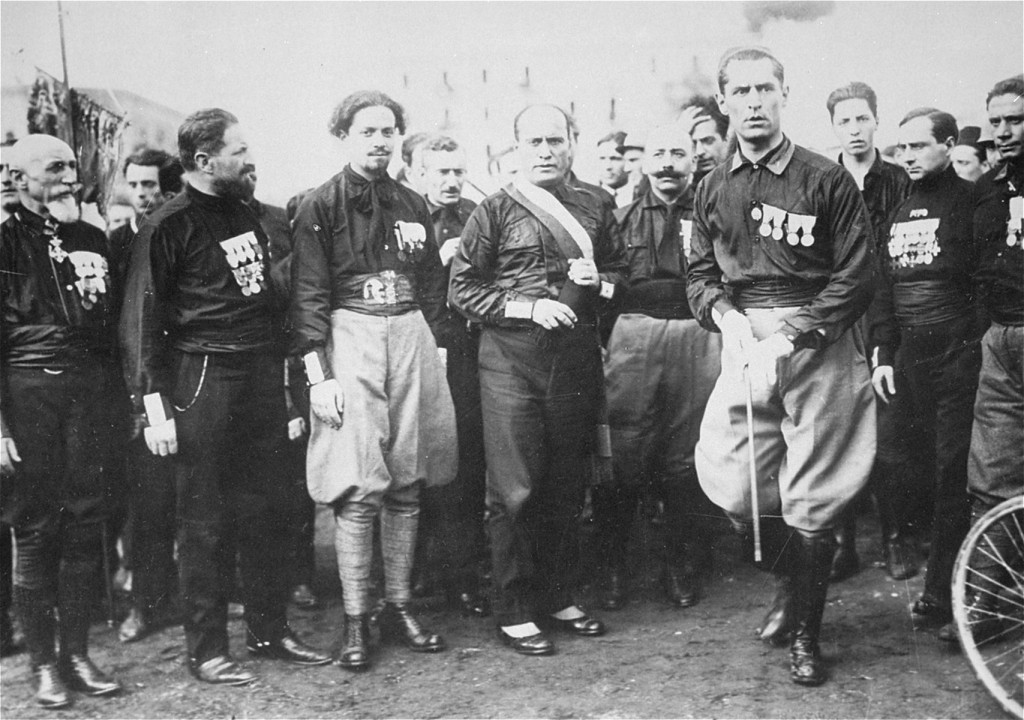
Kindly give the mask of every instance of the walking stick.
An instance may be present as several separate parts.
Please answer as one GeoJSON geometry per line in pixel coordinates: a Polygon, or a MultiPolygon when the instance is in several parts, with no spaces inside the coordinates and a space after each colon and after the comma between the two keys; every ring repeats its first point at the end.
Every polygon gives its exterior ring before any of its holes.
{"type": "Polygon", "coordinates": [[[746,409],[749,469],[754,539],[754,562],[761,562],[762,558],[759,507],[754,439],[754,433],[752,399],[752,384],[748,364],[743,370],[745,380],[746,400],[746,409]]]}
{"type": "Polygon", "coordinates": [[[116,624],[112,580],[110,572],[109,544],[107,534],[107,526],[105,521],[100,524],[102,548],[103,568],[106,596],[108,607],[108,627],[112,627],[116,624]]]}

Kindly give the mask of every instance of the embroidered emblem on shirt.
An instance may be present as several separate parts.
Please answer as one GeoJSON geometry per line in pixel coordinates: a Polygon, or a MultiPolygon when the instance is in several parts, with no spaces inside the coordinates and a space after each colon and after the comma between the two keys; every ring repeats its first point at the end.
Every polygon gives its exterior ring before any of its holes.
{"type": "Polygon", "coordinates": [[[398,257],[400,261],[404,261],[417,255],[423,249],[426,239],[426,230],[422,224],[397,221],[394,225],[393,230],[399,248],[398,257]]]}
{"type": "Polygon", "coordinates": [[[74,251],[66,254],[73,264],[78,280],[74,283],[82,298],[81,303],[84,309],[91,309],[97,302],[100,296],[107,294],[108,262],[103,256],[93,252],[85,251],[74,251]]]}
{"type": "Polygon", "coordinates": [[[384,305],[397,305],[396,278],[396,272],[389,270],[385,270],[375,277],[370,278],[363,283],[363,297],[369,304],[384,305]]]}
{"type": "Polygon", "coordinates": [[[692,230],[692,220],[680,219],[680,236],[682,251],[685,256],[689,256],[691,248],[692,230]]]}
{"type": "Polygon", "coordinates": [[[909,267],[924,264],[931,264],[941,251],[937,238],[937,232],[941,219],[934,219],[921,219],[898,223],[894,223],[891,228],[888,249],[893,267],[909,267]]]}
{"type": "Polygon", "coordinates": [[[760,224],[758,231],[761,236],[766,238],[770,237],[777,241],[785,240],[791,246],[811,247],[814,243],[813,229],[817,219],[815,215],[805,215],[787,211],[766,203],[755,203],[751,211],[751,217],[760,224]]]}
{"type": "Polygon", "coordinates": [[[910,219],[923,218],[928,216],[928,208],[917,208],[910,211],[909,216],[910,219]]]}
{"type": "Polygon", "coordinates": [[[1024,197],[1017,196],[1009,198],[1009,217],[1007,225],[1006,243],[1008,247],[1024,247],[1024,197]]]}
{"type": "Polygon", "coordinates": [[[248,296],[260,293],[265,287],[263,264],[263,250],[253,231],[219,242],[225,253],[227,261],[232,270],[234,277],[244,296],[248,296]]]}

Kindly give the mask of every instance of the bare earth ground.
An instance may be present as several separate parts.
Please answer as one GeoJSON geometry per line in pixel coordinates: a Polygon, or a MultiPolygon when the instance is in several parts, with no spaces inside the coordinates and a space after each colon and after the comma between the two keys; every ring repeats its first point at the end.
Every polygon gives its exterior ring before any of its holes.
{"type": "MultiPolygon", "coordinates": [[[[822,644],[833,678],[821,688],[801,688],[788,681],[788,651],[761,645],[752,634],[772,596],[771,579],[738,560],[738,545],[726,531],[719,534],[716,566],[699,605],[683,611],[664,603],[657,580],[657,529],[641,529],[635,552],[634,594],[626,610],[601,614],[611,631],[599,640],[557,636],[558,652],[554,657],[524,658],[499,645],[490,620],[464,620],[436,603],[427,605],[420,614],[431,628],[444,634],[451,648],[442,654],[422,656],[394,647],[378,648],[371,671],[354,675],[335,666],[303,669],[271,661],[252,661],[262,680],[247,688],[219,688],[198,684],[183,669],[183,631],[173,627],[130,646],[118,643],[115,630],[98,623],[92,630],[93,655],[100,666],[115,673],[127,688],[121,697],[106,700],[79,698],[71,710],[45,711],[32,704],[25,655],[4,659],[0,665],[0,714],[5,718],[196,718],[517,717],[912,718],[1005,718],[976,678],[964,657],[936,640],[932,633],[914,631],[907,606],[921,592],[921,575],[908,582],[891,582],[876,564],[880,557],[877,527],[865,516],[858,543],[864,571],[830,589],[822,644]]],[[[326,602],[321,610],[291,613],[293,627],[310,643],[337,650],[342,610],[330,535],[330,516],[322,513],[318,521],[318,588],[326,602]]],[[[234,653],[244,661],[244,623],[234,619],[230,626],[234,653]]],[[[593,568],[594,558],[588,551],[583,569],[593,568]]],[[[583,599],[592,597],[592,588],[584,587],[583,599]]]]}

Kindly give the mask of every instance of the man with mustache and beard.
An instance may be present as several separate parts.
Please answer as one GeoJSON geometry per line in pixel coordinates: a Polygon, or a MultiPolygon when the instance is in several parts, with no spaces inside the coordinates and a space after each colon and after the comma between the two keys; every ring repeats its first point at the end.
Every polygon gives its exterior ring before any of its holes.
{"type": "Polygon", "coordinates": [[[234,547],[239,551],[249,655],[279,659],[305,666],[327,664],[331,659],[299,641],[287,623],[283,552],[288,530],[280,513],[287,482],[277,471],[276,456],[286,419],[281,337],[285,300],[270,282],[270,242],[245,200],[252,196],[254,166],[247,139],[235,116],[221,109],[204,109],[191,114],[178,129],[178,147],[189,186],[143,224],[132,253],[120,329],[126,379],[136,413],[142,415],[146,443],[153,455],[175,455],[180,586],[184,601],[188,667],[197,680],[215,684],[242,685],[256,680],[255,675],[238,665],[229,653],[227,629],[228,594],[234,577],[234,547]]]}
{"type": "Polygon", "coordinates": [[[12,147],[9,171],[21,203],[0,228],[2,391],[0,409],[0,463],[2,520],[14,528],[18,554],[13,593],[30,660],[37,704],[50,708],[66,707],[71,701],[68,689],[94,696],[117,694],[121,686],[93,664],[88,655],[90,612],[102,561],[104,523],[109,514],[111,449],[108,374],[105,367],[115,358],[116,297],[110,281],[104,233],[81,220],[74,192],[77,188],[77,163],[71,147],[51,135],[29,135],[12,147]],[[55,655],[55,607],[59,613],[60,658],[55,655]]]}
{"type": "Polygon", "coordinates": [[[693,467],[699,422],[720,368],[721,337],[704,329],[693,318],[687,301],[685,275],[691,239],[693,146],[687,123],[657,127],[648,134],[643,165],[651,187],[644,196],[615,213],[629,259],[628,287],[616,304],[617,316],[610,338],[605,373],[615,484],[594,489],[595,518],[606,568],[604,607],[615,611],[625,603],[627,574],[626,547],[638,501],[644,489],[658,482],[665,505],[666,546],[663,585],[670,604],[686,608],[698,602],[698,543],[706,546],[708,535],[696,532],[703,496],[693,467]]]}
{"type": "Polygon", "coordinates": [[[855,324],[870,302],[873,273],[872,235],[869,215],[854,180],[841,166],[797,145],[782,133],[781,114],[788,96],[782,64],[764,48],[746,47],[727,51],[718,66],[719,104],[737,134],[738,152],[703,179],[696,193],[687,291],[694,314],[706,329],[723,333],[722,371],[707,405],[695,454],[699,481],[711,500],[724,509],[741,537],[753,545],[751,454],[755,468],[764,567],[776,573],[776,600],[759,633],[766,642],[790,640],[791,680],[800,685],[819,685],[827,679],[818,643],[834,547],[833,526],[840,513],[866,483],[875,455],[874,399],[863,344],[855,324]],[[746,423],[748,402],[753,411],[752,429],[746,423]],[[748,432],[758,439],[753,449],[748,444],[748,432]]]}
{"type": "Polygon", "coordinates": [[[335,543],[346,618],[340,665],[347,670],[366,669],[370,663],[367,620],[371,609],[370,584],[375,519],[379,517],[385,580],[385,605],[380,617],[381,640],[403,644],[414,652],[434,653],[446,649],[443,638],[424,629],[410,610],[410,581],[419,524],[421,488],[452,482],[457,464],[455,412],[435,339],[442,336],[453,321],[444,302],[445,276],[424,198],[387,175],[396,135],[405,130],[404,110],[393,99],[378,91],[360,91],[347,96],[336,108],[328,127],[347,151],[349,162],[338,174],[308,194],[299,207],[293,226],[291,314],[296,352],[302,356],[310,389],[311,433],[307,454],[307,482],[312,499],[332,506],[336,525],[335,543]]]}

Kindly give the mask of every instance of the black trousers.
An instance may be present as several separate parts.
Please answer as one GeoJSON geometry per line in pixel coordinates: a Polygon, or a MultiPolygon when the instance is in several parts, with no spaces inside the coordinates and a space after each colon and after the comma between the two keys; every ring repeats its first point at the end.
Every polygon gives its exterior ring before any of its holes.
{"type": "Polygon", "coordinates": [[[149,611],[174,594],[177,570],[174,560],[175,514],[175,471],[173,458],[154,456],[148,449],[141,435],[128,446],[127,471],[129,489],[128,516],[123,532],[127,563],[132,572],[132,592],[134,604],[149,611]]]}
{"type": "Polygon", "coordinates": [[[899,436],[907,447],[934,449],[934,464],[924,469],[934,478],[935,495],[931,537],[931,547],[924,592],[947,608],[950,602],[950,581],[957,551],[969,527],[970,510],[967,489],[967,462],[973,416],[973,408],[981,362],[980,329],[975,316],[969,315],[949,321],[902,329],[897,364],[906,377],[906,387],[895,396],[891,432],[899,436]]]}
{"type": "Polygon", "coordinates": [[[285,493],[284,504],[280,510],[283,514],[287,533],[285,565],[285,575],[289,589],[301,584],[312,586],[315,572],[315,549],[314,544],[316,505],[310,496],[306,482],[306,448],[309,437],[288,441],[286,428],[281,430],[282,438],[283,480],[285,493]]]}
{"type": "Polygon", "coordinates": [[[465,336],[465,345],[448,349],[446,372],[456,414],[459,459],[458,472],[454,481],[446,485],[424,488],[419,496],[421,509],[418,546],[425,549],[421,556],[427,566],[436,572],[448,590],[475,590],[478,583],[477,564],[485,549],[484,527],[486,462],[485,458],[478,358],[479,337],[475,334],[465,336]]]}
{"type": "Polygon", "coordinates": [[[279,512],[285,501],[287,482],[282,473],[280,436],[286,426],[282,359],[273,355],[242,353],[201,355],[177,352],[174,359],[176,420],[179,450],[175,462],[180,584],[186,609],[185,631],[189,657],[197,663],[228,652],[227,619],[228,596],[233,583],[237,548],[247,625],[259,638],[271,638],[286,626],[284,563],[287,534],[284,513],[279,512]]]}
{"type": "Polygon", "coordinates": [[[482,332],[479,359],[484,436],[487,469],[487,500],[493,569],[495,618],[500,626],[533,621],[539,614],[555,612],[571,605],[579,552],[579,525],[597,421],[600,384],[603,380],[597,332],[593,326],[581,325],[574,329],[549,332],[487,328],[482,332]]]}

